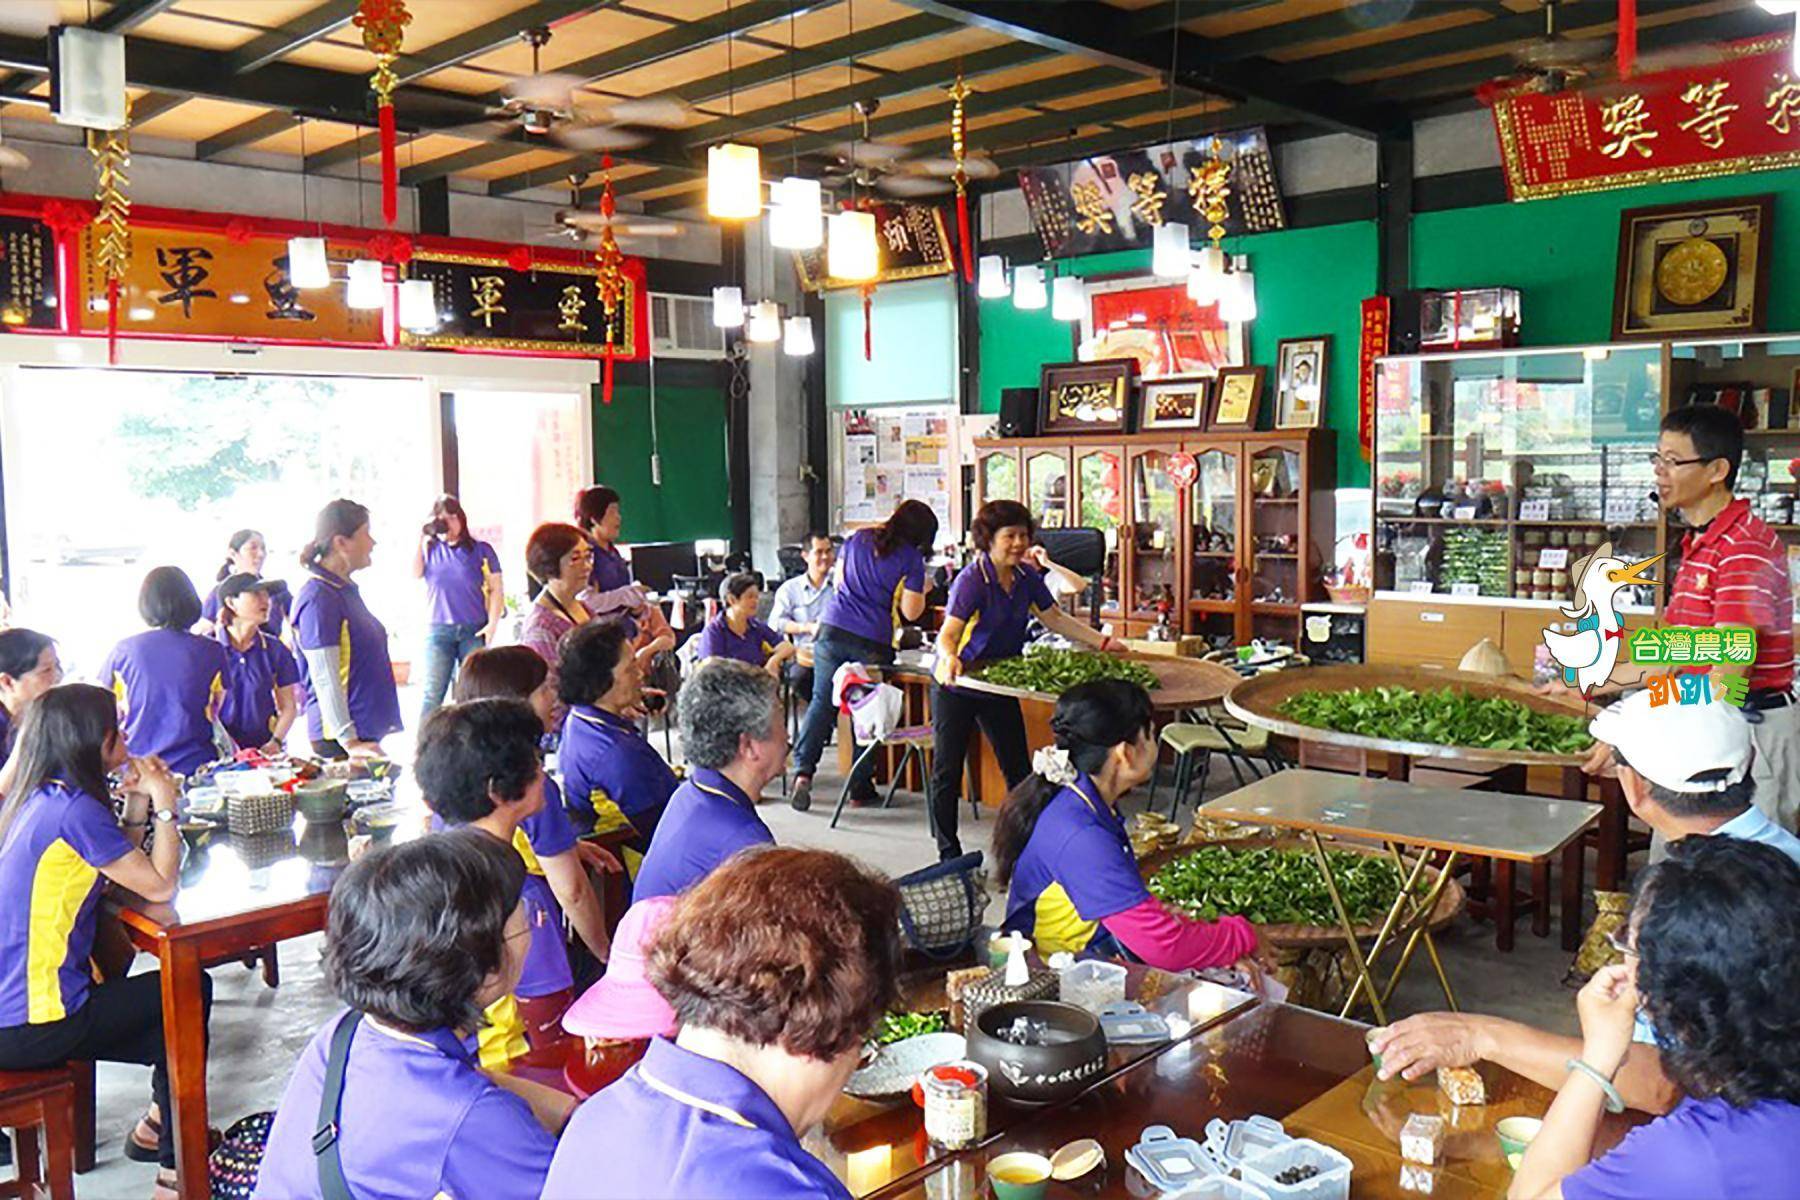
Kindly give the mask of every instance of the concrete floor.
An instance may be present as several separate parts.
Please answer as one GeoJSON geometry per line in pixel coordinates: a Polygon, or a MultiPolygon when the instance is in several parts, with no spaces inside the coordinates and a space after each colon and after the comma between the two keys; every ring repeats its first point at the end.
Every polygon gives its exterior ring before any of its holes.
{"type": "MultiPolygon", "coordinates": [[[[298,1053],[337,1006],[325,987],[320,966],[319,937],[284,943],[280,950],[282,982],[278,990],[267,989],[256,972],[234,966],[216,968],[209,1091],[212,1123],[222,1128],[248,1113],[277,1106],[298,1053]]],[[[1465,1009],[1499,1014],[1565,1032],[1577,1032],[1572,993],[1560,982],[1570,960],[1555,935],[1538,940],[1522,921],[1515,950],[1504,956],[1495,951],[1492,929],[1463,917],[1437,938],[1447,971],[1465,1009]]],[[[835,849],[896,876],[936,860],[920,796],[900,793],[891,809],[849,809],[836,831],[827,828],[841,779],[821,771],[811,812],[794,813],[773,785],[760,812],[780,843],[835,849]]],[[[155,1171],[123,1158],[121,1143],[148,1100],[148,1075],[143,1068],[100,1064],[98,1104],[99,1166],[76,1182],[81,1200],[126,1200],[150,1193],[155,1171]]],[[[1398,1015],[1442,1007],[1442,997],[1430,970],[1412,969],[1392,1005],[1398,1015]]],[[[991,817],[975,822],[964,805],[961,836],[965,848],[986,850],[993,826],[991,817]]],[[[1235,786],[1228,771],[1214,771],[1206,799],[1223,794],[1235,786]]],[[[988,922],[999,921],[1005,897],[991,897],[988,922]]],[[[1143,807],[1141,794],[1125,801],[1128,813],[1143,807]]],[[[1158,806],[1168,803],[1166,787],[1158,806]]]]}

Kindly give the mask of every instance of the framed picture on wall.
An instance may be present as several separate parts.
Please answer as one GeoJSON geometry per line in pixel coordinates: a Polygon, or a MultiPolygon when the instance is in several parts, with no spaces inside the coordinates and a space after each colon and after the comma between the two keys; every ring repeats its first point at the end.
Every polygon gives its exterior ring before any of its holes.
{"type": "Polygon", "coordinates": [[[1077,357],[1089,362],[1128,356],[1136,361],[1138,378],[1146,381],[1187,377],[1212,377],[1223,368],[1243,365],[1247,361],[1246,324],[1223,321],[1215,305],[1198,306],[1187,294],[1185,281],[1174,282],[1147,276],[1088,281],[1086,310],[1081,321],[1077,357]]]}
{"type": "Polygon", "coordinates": [[[1140,431],[1171,429],[1197,430],[1203,428],[1213,385],[1212,379],[1162,380],[1144,383],[1141,390],[1138,427],[1140,431]]]}
{"type": "Polygon", "coordinates": [[[1612,336],[1617,339],[1661,339],[1677,335],[1751,333],[1765,329],[1773,197],[1764,195],[1732,199],[1626,209],[1621,215],[1612,336]]]}
{"type": "Polygon", "coordinates": [[[1306,429],[1319,427],[1322,422],[1328,363],[1329,336],[1281,340],[1278,345],[1276,429],[1306,429]]]}
{"type": "Polygon", "coordinates": [[[1255,430],[1267,368],[1260,366],[1230,368],[1220,371],[1217,383],[1215,404],[1208,428],[1213,430],[1226,429],[1255,430]]]}
{"type": "Polygon", "coordinates": [[[1047,364],[1041,368],[1038,433],[1128,432],[1132,386],[1136,378],[1137,360],[1130,358],[1118,358],[1105,361],[1047,364]]]}

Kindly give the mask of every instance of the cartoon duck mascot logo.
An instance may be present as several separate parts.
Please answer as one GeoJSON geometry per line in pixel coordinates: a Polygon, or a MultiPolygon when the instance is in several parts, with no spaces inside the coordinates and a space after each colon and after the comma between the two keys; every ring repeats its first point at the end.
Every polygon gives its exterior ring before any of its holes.
{"type": "Polygon", "coordinates": [[[1631,584],[1655,582],[1644,577],[1644,572],[1664,556],[1657,556],[1631,564],[1613,555],[1611,542],[1605,543],[1592,555],[1577,562],[1574,570],[1576,603],[1559,611],[1576,622],[1573,633],[1559,633],[1546,628],[1543,637],[1552,657],[1562,666],[1565,683],[1587,696],[1611,676],[1625,638],[1616,603],[1618,591],[1631,584]]]}

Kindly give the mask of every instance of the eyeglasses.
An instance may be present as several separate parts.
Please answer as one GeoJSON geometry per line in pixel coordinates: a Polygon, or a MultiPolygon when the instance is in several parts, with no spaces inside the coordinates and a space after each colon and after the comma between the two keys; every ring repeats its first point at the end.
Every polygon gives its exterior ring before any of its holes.
{"type": "Polygon", "coordinates": [[[1679,459],[1657,452],[1651,452],[1646,455],[1646,459],[1653,469],[1666,469],[1671,470],[1677,467],[1707,462],[1712,460],[1706,456],[1679,459]]]}
{"type": "Polygon", "coordinates": [[[1631,941],[1628,933],[1616,930],[1606,934],[1606,943],[1615,951],[1626,958],[1634,958],[1639,957],[1639,951],[1631,941]]]}

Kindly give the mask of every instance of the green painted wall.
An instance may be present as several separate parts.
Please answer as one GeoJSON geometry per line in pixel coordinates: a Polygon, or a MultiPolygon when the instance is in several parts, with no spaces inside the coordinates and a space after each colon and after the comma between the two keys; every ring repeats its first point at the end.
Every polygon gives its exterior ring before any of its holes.
{"type": "Polygon", "coordinates": [[[659,386],[656,395],[662,469],[661,487],[652,483],[649,396],[648,386],[620,384],[610,406],[595,402],[593,428],[596,480],[615,488],[621,496],[628,542],[675,541],[732,537],[729,507],[725,399],[720,388],[659,386]]]}
{"type": "Polygon", "coordinates": [[[1561,345],[1602,342],[1610,339],[1620,215],[1625,208],[1772,193],[1775,197],[1768,330],[1800,330],[1800,259],[1781,254],[1782,239],[1800,225],[1800,170],[1784,170],[1525,202],[1418,214],[1413,221],[1412,285],[1423,289],[1505,284],[1521,288],[1521,338],[1527,345],[1561,345]]]}
{"type": "MultiPolygon", "coordinates": [[[[1248,255],[1257,280],[1258,315],[1251,328],[1250,363],[1274,368],[1280,339],[1326,334],[1332,338],[1326,422],[1338,432],[1338,486],[1367,486],[1369,469],[1357,446],[1356,363],[1360,322],[1360,302],[1375,291],[1378,236],[1373,222],[1356,222],[1229,239],[1228,250],[1248,255]]],[[[1005,299],[980,302],[980,409],[985,412],[998,411],[1001,388],[1037,385],[1043,363],[1072,360],[1077,327],[1053,319],[1047,310],[1022,312],[1005,299]]],[[[1148,272],[1150,253],[1143,249],[1065,260],[1056,264],[1083,276],[1148,272]]],[[[1272,394],[1264,396],[1263,425],[1271,424],[1274,407],[1272,394]]]]}

